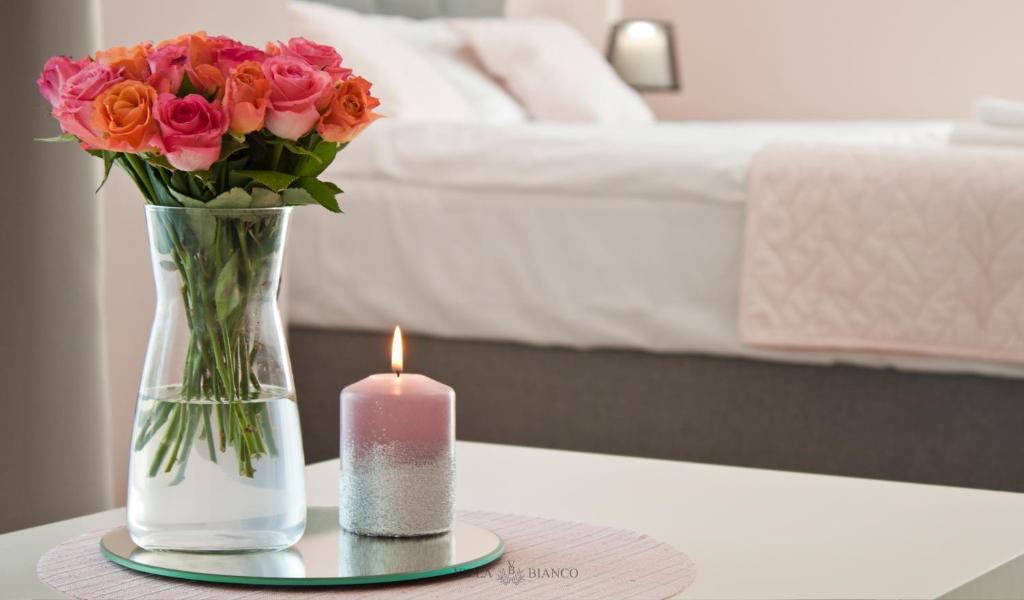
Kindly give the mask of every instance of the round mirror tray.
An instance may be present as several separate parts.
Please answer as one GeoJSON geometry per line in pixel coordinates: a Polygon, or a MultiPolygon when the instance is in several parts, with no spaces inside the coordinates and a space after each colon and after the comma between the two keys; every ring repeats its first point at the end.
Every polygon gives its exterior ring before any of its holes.
{"type": "Polygon", "coordinates": [[[306,532],[297,544],[281,551],[238,553],[195,553],[143,550],[132,541],[125,526],[109,531],[101,540],[101,551],[106,558],[121,566],[147,573],[189,580],[225,583],[289,586],[341,586],[406,581],[453,574],[480,567],[498,559],[505,549],[502,539],[491,531],[466,523],[457,521],[450,532],[440,535],[406,538],[386,538],[361,536],[346,532],[338,526],[337,507],[309,507],[306,532]]]}

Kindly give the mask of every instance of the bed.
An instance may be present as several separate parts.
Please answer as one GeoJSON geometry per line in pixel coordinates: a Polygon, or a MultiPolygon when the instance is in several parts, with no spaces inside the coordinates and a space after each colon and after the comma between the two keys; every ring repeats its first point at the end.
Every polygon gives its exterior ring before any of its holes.
{"type": "Polygon", "coordinates": [[[737,319],[748,167],[759,150],[778,141],[808,141],[927,148],[946,144],[948,123],[659,123],[642,127],[549,122],[434,122],[418,119],[393,119],[374,124],[326,174],[344,189],[345,217],[330,220],[311,212],[297,212],[289,252],[288,306],[291,350],[301,402],[308,460],[337,455],[337,391],[347,383],[386,366],[387,331],[398,322],[409,332],[409,366],[449,383],[459,391],[459,437],[466,439],[1024,491],[1024,472],[1015,456],[1024,427],[1022,367],[1011,363],[906,355],[768,350],[741,343],[737,319]]]}

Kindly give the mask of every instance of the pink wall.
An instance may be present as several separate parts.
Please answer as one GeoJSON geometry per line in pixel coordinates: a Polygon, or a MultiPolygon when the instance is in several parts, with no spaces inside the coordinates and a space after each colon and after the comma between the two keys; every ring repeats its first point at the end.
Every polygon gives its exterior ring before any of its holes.
{"type": "Polygon", "coordinates": [[[998,95],[1024,99],[1024,0],[622,0],[622,16],[657,18],[673,21],[684,86],[683,92],[650,94],[645,96],[661,119],[859,119],[882,118],[955,118],[967,115],[973,96],[998,95]]]}

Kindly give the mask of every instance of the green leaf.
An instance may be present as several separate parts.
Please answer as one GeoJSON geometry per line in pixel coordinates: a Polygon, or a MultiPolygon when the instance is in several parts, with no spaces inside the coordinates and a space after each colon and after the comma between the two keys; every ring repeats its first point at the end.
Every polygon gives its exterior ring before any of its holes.
{"type": "Polygon", "coordinates": [[[307,190],[300,188],[290,188],[283,191],[281,195],[284,205],[289,206],[297,206],[313,204],[317,204],[316,200],[307,190]]]}
{"type": "Polygon", "coordinates": [[[86,150],[91,155],[102,159],[104,163],[104,169],[101,181],[95,191],[95,192],[99,192],[106,182],[109,176],[111,169],[118,154],[117,152],[105,150],[86,150]]]}
{"type": "Polygon", "coordinates": [[[185,194],[179,192],[171,187],[167,188],[174,198],[183,206],[187,208],[206,208],[206,203],[185,194]]]}
{"type": "MultiPolygon", "coordinates": [[[[35,141],[42,142],[54,143],[73,142],[77,142],[78,138],[72,134],[64,133],[60,134],[62,135],[45,138],[35,138],[35,141]]],[[[94,151],[90,151],[91,154],[94,151]]]]}
{"type": "Polygon", "coordinates": [[[159,204],[163,206],[177,206],[178,204],[173,196],[169,191],[169,187],[164,181],[158,173],[158,168],[142,163],[143,167],[143,171],[142,175],[147,178],[159,204]]]}
{"type": "Polygon", "coordinates": [[[199,93],[197,89],[191,82],[187,72],[184,72],[182,80],[177,95],[179,97],[184,97],[190,94],[199,93]]]}
{"type": "Polygon", "coordinates": [[[234,175],[239,175],[250,178],[265,186],[274,192],[279,192],[289,187],[297,178],[298,176],[275,171],[245,170],[233,171],[234,175]]]}
{"type": "Polygon", "coordinates": [[[215,302],[217,318],[223,323],[241,303],[241,295],[238,277],[239,256],[236,251],[218,273],[215,285],[215,302]]]}
{"type": "Polygon", "coordinates": [[[331,181],[320,181],[325,185],[332,190],[335,195],[343,193],[343,190],[331,181]]]}
{"type": "Polygon", "coordinates": [[[174,228],[169,219],[165,214],[157,217],[161,227],[155,228],[155,243],[158,253],[162,255],[169,254],[173,247],[171,240],[173,234],[174,228]]]}
{"type": "Polygon", "coordinates": [[[197,241],[201,247],[209,248],[215,243],[217,224],[216,218],[212,214],[205,210],[194,210],[187,213],[190,227],[195,235],[197,241]]]}
{"type": "Polygon", "coordinates": [[[182,172],[190,195],[197,198],[204,196],[203,191],[198,183],[196,178],[191,176],[191,174],[187,172],[182,172]]]}
{"type": "Polygon", "coordinates": [[[322,162],[320,158],[311,151],[289,140],[279,139],[275,139],[267,142],[270,145],[281,145],[292,153],[301,156],[312,157],[317,163],[322,162]]]}
{"type": "Polygon", "coordinates": [[[266,208],[283,206],[282,195],[275,192],[264,188],[255,187],[252,191],[252,201],[251,208],[266,208]]]}
{"type": "Polygon", "coordinates": [[[303,177],[298,180],[299,186],[304,189],[320,204],[332,212],[342,212],[335,197],[335,193],[328,185],[313,177],[303,177]]]}
{"type": "MultiPolygon", "coordinates": [[[[216,194],[217,190],[215,182],[211,172],[208,170],[199,170],[188,172],[188,173],[193,179],[197,180],[212,194],[216,194]]],[[[196,195],[202,195],[201,193],[196,195]]]]}
{"type": "Polygon", "coordinates": [[[141,158],[151,165],[173,172],[177,171],[169,162],[165,156],[156,154],[143,154],[141,158]]]}
{"type": "Polygon", "coordinates": [[[322,173],[327,167],[334,160],[339,149],[339,144],[325,140],[321,140],[312,150],[312,156],[304,156],[295,169],[295,174],[299,176],[316,176],[322,173]]]}
{"type": "Polygon", "coordinates": [[[248,149],[248,144],[245,143],[244,138],[238,139],[232,136],[229,136],[222,142],[221,151],[219,156],[217,162],[223,161],[234,154],[243,150],[248,149]]]}
{"type": "Polygon", "coordinates": [[[242,188],[235,187],[230,190],[219,195],[204,205],[208,208],[219,209],[232,209],[249,208],[253,200],[252,196],[242,188]]]}

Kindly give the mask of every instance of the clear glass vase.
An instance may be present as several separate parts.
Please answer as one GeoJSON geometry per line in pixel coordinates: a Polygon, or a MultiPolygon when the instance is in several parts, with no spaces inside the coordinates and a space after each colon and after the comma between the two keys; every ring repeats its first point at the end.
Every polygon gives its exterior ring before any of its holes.
{"type": "Polygon", "coordinates": [[[304,533],[306,515],[303,450],[292,375],[277,304],[283,249],[291,208],[243,209],[179,208],[148,205],[146,214],[157,293],[157,305],[146,357],[134,423],[127,504],[129,531],[134,542],[145,549],[211,552],[283,549],[295,543],[304,533]]]}

